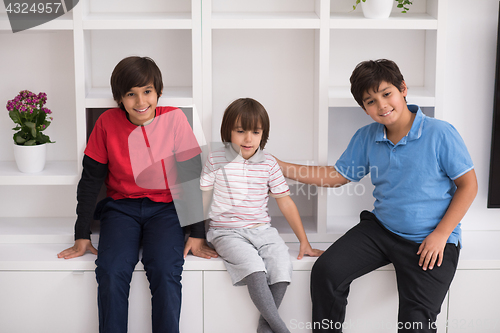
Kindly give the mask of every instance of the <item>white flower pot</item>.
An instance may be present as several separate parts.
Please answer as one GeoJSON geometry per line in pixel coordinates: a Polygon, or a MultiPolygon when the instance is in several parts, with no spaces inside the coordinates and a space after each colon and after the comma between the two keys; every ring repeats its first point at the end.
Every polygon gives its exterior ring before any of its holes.
{"type": "Polygon", "coordinates": [[[361,2],[361,5],[363,13],[366,18],[375,19],[385,19],[390,16],[395,0],[366,0],[366,2],[361,2]]]}
{"type": "Polygon", "coordinates": [[[14,155],[17,166],[20,171],[24,173],[35,173],[40,172],[44,169],[46,158],[46,144],[37,145],[33,146],[28,146],[18,145],[14,144],[14,155]]]}

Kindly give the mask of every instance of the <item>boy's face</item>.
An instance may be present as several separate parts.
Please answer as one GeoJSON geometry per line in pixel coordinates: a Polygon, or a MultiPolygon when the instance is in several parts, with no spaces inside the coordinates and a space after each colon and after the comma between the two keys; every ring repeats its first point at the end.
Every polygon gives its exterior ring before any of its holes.
{"type": "Polygon", "coordinates": [[[253,130],[249,130],[245,131],[241,126],[240,121],[238,121],[236,125],[233,129],[231,133],[231,142],[233,147],[243,158],[248,159],[255,154],[260,145],[262,137],[263,132],[260,123],[257,129],[253,130]]]}
{"type": "Polygon", "coordinates": [[[389,128],[396,126],[402,122],[404,117],[400,117],[408,110],[405,98],[407,95],[407,88],[405,83],[403,81],[403,87],[402,91],[392,84],[384,81],[382,81],[376,92],[373,89],[368,91],[363,94],[363,105],[366,113],[375,121],[384,125],[389,128]]]}
{"type": "Polygon", "coordinates": [[[155,110],[159,96],[156,91],[153,84],[150,84],[142,87],[133,87],[122,97],[121,102],[129,116],[129,120],[136,125],[142,125],[155,117],[155,110]]]}

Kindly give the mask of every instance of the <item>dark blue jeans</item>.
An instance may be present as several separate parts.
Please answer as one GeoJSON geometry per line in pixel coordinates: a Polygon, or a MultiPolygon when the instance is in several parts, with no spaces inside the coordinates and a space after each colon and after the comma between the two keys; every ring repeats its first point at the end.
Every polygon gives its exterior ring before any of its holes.
{"type": "Polygon", "coordinates": [[[345,318],[347,299],[351,282],[357,278],[389,263],[393,263],[396,273],[399,299],[398,332],[436,332],[435,322],[443,301],[451,283],[457,267],[459,254],[459,247],[450,243],[446,244],[443,263],[439,268],[436,264],[432,270],[424,271],[418,264],[420,256],[416,255],[420,244],[405,239],[387,230],[371,212],[363,211],[360,216],[361,222],[351,229],[334,243],[318,259],[313,266],[311,274],[311,293],[313,305],[313,332],[342,332],[342,324],[345,318]]]}
{"type": "Polygon", "coordinates": [[[100,333],[126,333],[128,317],[128,299],[132,274],[139,259],[139,251],[142,246],[142,260],[150,286],[152,297],[152,324],[153,332],[178,333],[181,301],[181,276],[183,265],[184,233],[179,223],[176,211],[173,203],[156,203],[146,198],[113,200],[108,198],[99,203],[96,212],[95,217],[100,219],[100,232],[97,261],[96,276],[98,284],[99,329],[100,333]]]}

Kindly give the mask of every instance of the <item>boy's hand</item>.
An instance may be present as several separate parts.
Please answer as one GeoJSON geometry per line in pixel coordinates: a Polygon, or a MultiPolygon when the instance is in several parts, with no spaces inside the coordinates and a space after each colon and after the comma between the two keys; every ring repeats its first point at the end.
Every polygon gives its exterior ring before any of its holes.
{"type": "Polygon", "coordinates": [[[58,254],[58,258],[70,259],[84,255],[87,251],[89,251],[95,255],[97,255],[97,251],[92,244],[90,240],[86,239],[76,239],[75,242],[74,246],[71,247],[63,251],[58,254]]]}
{"type": "Polygon", "coordinates": [[[424,271],[428,269],[432,270],[437,260],[437,267],[441,266],[443,259],[445,246],[449,235],[442,234],[434,231],[426,237],[420,246],[417,255],[420,255],[419,266],[421,266],[424,271]]]}
{"type": "Polygon", "coordinates": [[[185,245],[184,254],[185,259],[190,250],[192,254],[199,257],[207,259],[219,257],[215,250],[210,247],[206,244],[206,240],[202,238],[197,238],[189,237],[185,245]]]}
{"type": "Polygon", "coordinates": [[[306,242],[308,243],[301,243],[300,245],[299,254],[297,258],[298,260],[302,259],[304,255],[307,255],[313,257],[318,257],[325,252],[323,250],[313,249],[310,244],[310,243],[306,242]]]}

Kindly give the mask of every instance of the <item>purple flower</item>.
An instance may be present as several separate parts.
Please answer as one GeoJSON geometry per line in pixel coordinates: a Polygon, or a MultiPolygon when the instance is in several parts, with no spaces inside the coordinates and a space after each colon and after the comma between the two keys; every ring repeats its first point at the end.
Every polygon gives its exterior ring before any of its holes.
{"type": "Polygon", "coordinates": [[[13,118],[15,122],[21,125],[19,133],[25,137],[30,138],[37,141],[37,143],[51,142],[45,135],[42,141],[38,138],[32,136],[32,131],[27,129],[23,125],[27,122],[33,122],[34,118],[38,122],[42,114],[45,123],[35,127],[40,131],[45,130],[50,122],[54,119],[48,116],[53,112],[50,109],[43,107],[47,99],[47,94],[43,92],[36,94],[28,90],[23,90],[13,99],[7,101],[6,107],[8,111],[18,111],[21,115],[13,118]]]}

